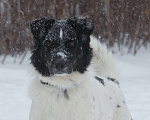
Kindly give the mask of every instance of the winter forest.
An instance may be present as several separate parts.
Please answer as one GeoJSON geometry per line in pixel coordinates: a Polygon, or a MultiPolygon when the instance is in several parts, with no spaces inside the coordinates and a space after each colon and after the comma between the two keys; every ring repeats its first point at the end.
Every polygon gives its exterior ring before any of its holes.
{"type": "Polygon", "coordinates": [[[31,101],[28,97],[28,93],[27,92],[29,84],[31,81],[28,69],[30,62],[29,58],[30,56],[29,50],[32,50],[33,41],[33,37],[30,31],[29,24],[32,20],[44,17],[52,17],[58,20],[64,20],[73,16],[82,17],[86,18],[94,22],[94,31],[93,35],[103,44],[113,53],[120,68],[122,72],[121,83],[121,87],[125,95],[129,109],[130,110],[134,120],[150,120],[150,0],[0,0],[0,102],[0,120],[20,120],[18,119],[26,120],[28,119],[31,101]]]}
{"type": "Polygon", "coordinates": [[[150,0],[31,0],[0,0],[0,41],[1,39],[0,46],[0,54],[11,55],[15,57],[17,55],[25,54],[26,50],[31,49],[32,39],[29,26],[29,22],[32,20],[44,17],[53,17],[57,19],[66,19],[72,16],[84,17],[93,21],[95,25],[94,35],[103,43],[105,43],[109,48],[116,47],[118,51],[122,51],[124,45],[128,50],[125,52],[129,53],[136,54],[143,45],[147,49],[149,49],[150,37],[150,0]]]}

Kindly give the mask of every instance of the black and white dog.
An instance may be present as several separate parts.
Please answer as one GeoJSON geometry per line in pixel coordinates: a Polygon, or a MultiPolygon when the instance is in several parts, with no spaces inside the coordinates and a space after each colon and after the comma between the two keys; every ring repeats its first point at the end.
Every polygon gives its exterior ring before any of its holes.
{"type": "Polygon", "coordinates": [[[33,82],[30,87],[30,95],[32,99],[32,106],[30,114],[30,120],[131,120],[131,116],[126,105],[125,99],[119,87],[118,76],[118,71],[114,62],[111,55],[104,46],[102,46],[96,38],[89,36],[92,34],[94,27],[93,22],[86,19],[73,17],[66,20],[62,21],[51,18],[44,18],[37,20],[32,21],[30,24],[32,33],[34,37],[34,48],[32,52],[31,61],[32,64],[35,69],[35,78],[33,82]]]}

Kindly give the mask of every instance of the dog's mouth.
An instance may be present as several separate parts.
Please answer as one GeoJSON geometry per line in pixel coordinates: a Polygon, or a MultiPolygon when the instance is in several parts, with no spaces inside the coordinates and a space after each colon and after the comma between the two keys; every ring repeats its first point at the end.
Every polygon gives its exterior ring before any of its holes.
{"type": "Polygon", "coordinates": [[[59,73],[57,74],[52,75],[54,76],[66,76],[70,74],[67,73],[59,73]]]}
{"type": "Polygon", "coordinates": [[[72,73],[71,69],[70,71],[54,71],[50,73],[50,76],[66,76],[71,74],[72,73]]]}
{"type": "Polygon", "coordinates": [[[54,69],[56,68],[52,69],[52,72],[53,76],[64,76],[68,75],[72,73],[72,68],[70,67],[65,67],[64,69],[60,70],[54,69]]]}

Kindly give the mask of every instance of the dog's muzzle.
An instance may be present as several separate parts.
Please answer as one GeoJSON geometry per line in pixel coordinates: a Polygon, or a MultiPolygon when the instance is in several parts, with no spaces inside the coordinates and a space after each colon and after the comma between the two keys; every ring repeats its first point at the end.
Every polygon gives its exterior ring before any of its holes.
{"type": "Polygon", "coordinates": [[[72,71],[72,66],[70,62],[70,60],[68,60],[66,56],[65,56],[61,53],[58,54],[54,57],[53,58],[49,65],[51,65],[49,67],[49,71],[51,75],[60,74],[70,74],[72,71]]]}
{"type": "Polygon", "coordinates": [[[53,72],[53,74],[62,74],[67,73],[65,74],[70,74],[72,70],[71,65],[68,64],[70,63],[62,59],[58,59],[54,62],[52,70],[53,72]]]}
{"type": "Polygon", "coordinates": [[[67,72],[66,69],[67,71],[67,63],[63,60],[57,60],[54,65],[54,68],[53,68],[56,73],[60,73],[67,72]]]}

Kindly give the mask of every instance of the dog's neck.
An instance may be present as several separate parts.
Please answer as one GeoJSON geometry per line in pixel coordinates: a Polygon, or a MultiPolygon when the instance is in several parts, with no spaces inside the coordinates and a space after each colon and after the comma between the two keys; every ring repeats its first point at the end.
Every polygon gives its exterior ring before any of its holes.
{"type": "Polygon", "coordinates": [[[65,97],[67,98],[65,99],[69,99],[69,97],[67,89],[62,89],[58,88],[58,86],[51,85],[50,83],[44,82],[41,80],[40,79],[40,83],[43,85],[45,85],[53,88],[59,90],[57,91],[62,91],[63,92],[65,97]]]}
{"type": "Polygon", "coordinates": [[[45,77],[41,75],[37,74],[36,78],[38,78],[33,81],[34,86],[35,85],[37,85],[33,88],[34,87],[30,88],[33,89],[30,91],[35,91],[35,88],[38,92],[36,93],[37,92],[30,93],[32,94],[36,96],[38,95],[36,94],[39,94],[39,91],[43,94],[42,90],[43,91],[49,92],[49,94],[55,94],[56,92],[56,95],[60,95],[60,94],[64,96],[64,98],[68,99],[68,100],[72,98],[73,97],[72,94],[73,93],[77,91],[82,91],[81,93],[86,90],[88,90],[89,89],[85,86],[89,86],[90,85],[86,85],[90,83],[90,78],[92,74],[91,73],[89,69],[84,73],[82,74],[78,72],[74,72],[68,75],[62,76],[57,76],[45,77]]]}
{"type": "Polygon", "coordinates": [[[71,74],[63,76],[57,76],[45,77],[41,75],[38,76],[40,77],[38,77],[40,81],[41,84],[48,87],[55,89],[59,89],[64,90],[71,89],[75,87],[77,87],[83,83],[86,82],[87,79],[92,75],[90,71],[90,69],[89,67],[88,70],[84,73],[82,74],[78,72],[72,72],[71,74]],[[89,73],[90,72],[90,75],[89,73]]]}
{"type": "Polygon", "coordinates": [[[47,86],[53,87],[57,89],[59,89],[58,86],[51,85],[50,83],[42,81],[41,79],[40,82],[40,83],[47,86]]]}

